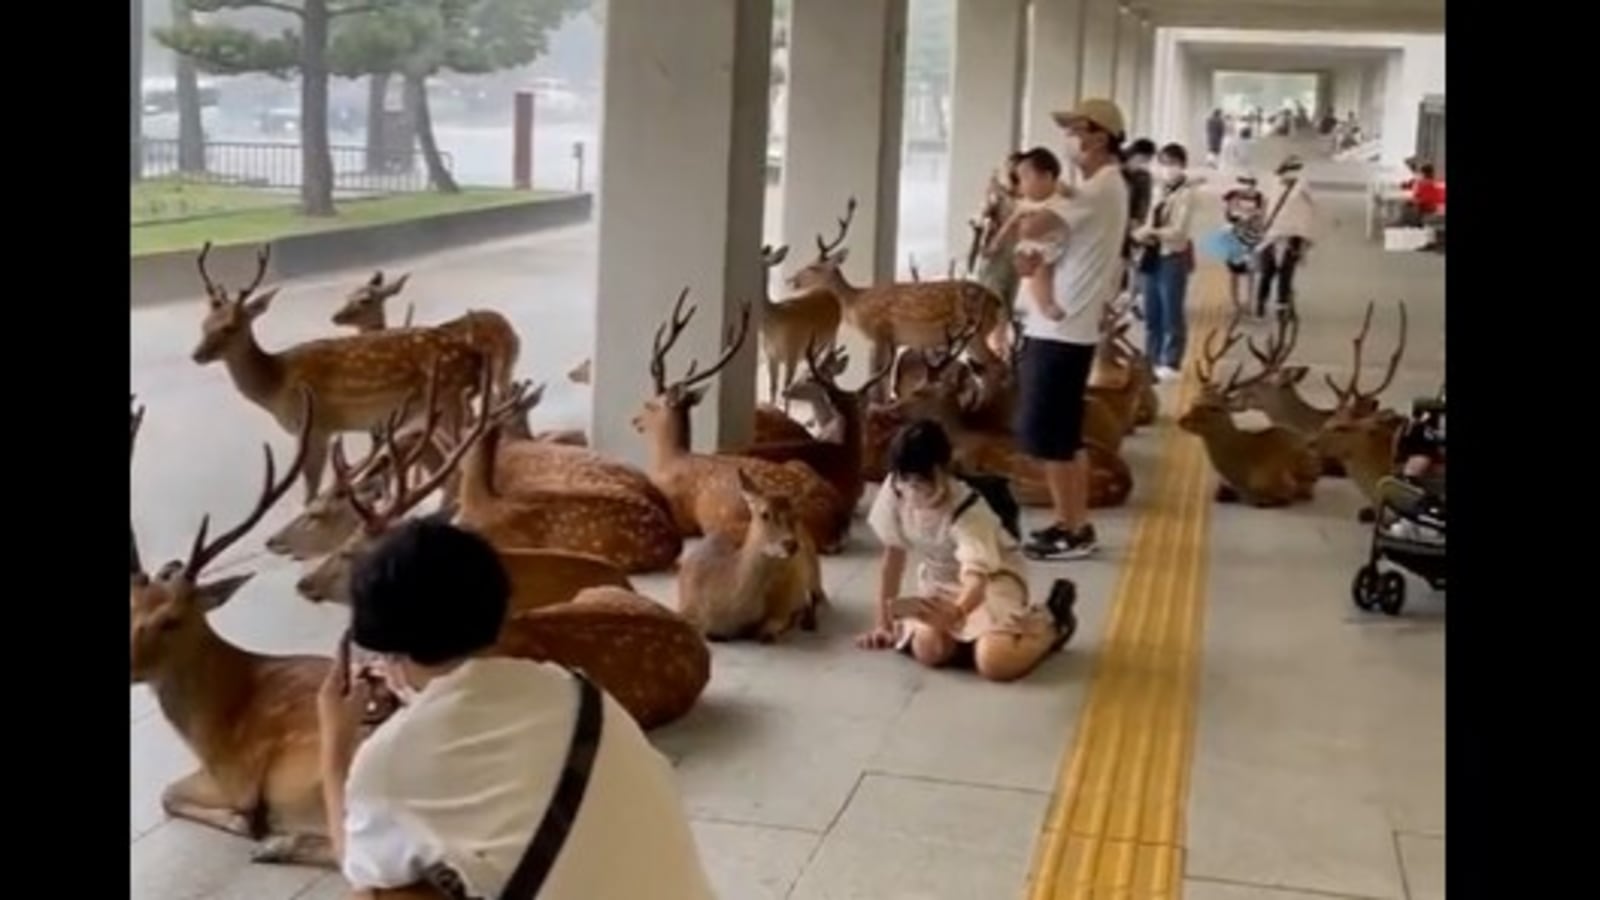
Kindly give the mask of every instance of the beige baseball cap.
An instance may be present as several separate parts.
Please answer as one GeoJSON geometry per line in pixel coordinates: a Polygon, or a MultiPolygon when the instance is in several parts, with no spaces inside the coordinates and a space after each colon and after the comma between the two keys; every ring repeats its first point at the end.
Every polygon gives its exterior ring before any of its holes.
{"type": "Polygon", "coordinates": [[[1102,98],[1087,98],[1080,101],[1070,110],[1053,112],[1052,117],[1058,125],[1065,127],[1075,122],[1087,122],[1106,132],[1122,137],[1126,136],[1125,122],[1121,110],[1114,101],[1102,98]]]}

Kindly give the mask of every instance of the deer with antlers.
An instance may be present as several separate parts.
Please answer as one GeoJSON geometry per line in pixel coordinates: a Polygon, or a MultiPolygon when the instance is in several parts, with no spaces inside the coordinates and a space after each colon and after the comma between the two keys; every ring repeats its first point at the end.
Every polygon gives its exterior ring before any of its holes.
{"type": "MultiPolygon", "coordinates": [[[[845,216],[838,220],[838,233],[831,242],[817,235],[818,257],[791,278],[790,285],[799,290],[826,288],[838,299],[844,321],[861,333],[874,346],[870,366],[874,371],[887,366],[896,347],[937,348],[943,342],[946,332],[974,323],[978,332],[987,338],[1006,325],[1005,303],[998,295],[978,282],[968,280],[895,282],[864,287],[852,286],[841,271],[849,250],[843,246],[856,209],[854,197],[848,202],[845,216]]],[[[972,345],[973,355],[986,363],[996,355],[987,340],[979,340],[972,345]]]]}
{"type": "MultiPolygon", "coordinates": [[[[185,561],[164,563],[153,575],[143,565],[135,531],[131,529],[130,574],[131,634],[131,681],[151,688],[163,714],[200,762],[200,769],[166,787],[161,802],[166,813],[260,841],[255,857],[258,861],[331,864],[320,781],[318,722],[314,698],[328,671],[330,659],[313,656],[275,656],[249,652],[223,639],[209,624],[208,614],[232,598],[254,573],[202,580],[206,567],[249,532],[294,483],[306,463],[314,432],[311,393],[301,388],[298,448],[291,466],[278,478],[270,446],[265,449],[265,482],[251,511],[234,527],[213,538],[208,537],[210,517],[204,517],[185,561]]],[[[143,411],[135,414],[135,434],[143,411]]]]}
{"type": "Polygon", "coordinates": [[[1101,337],[1097,345],[1086,392],[1088,397],[1100,401],[1115,417],[1124,435],[1131,433],[1141,424],[1153,422],[1158,412],[1154,370],[1142,351],[1126,336],[1132,324],[1125,307],[1117,304],[1108,304],[1102,322],[1101,337]]]}
{"type": "MultiPolygon", "coordinates": [[[[498,312],[486,310],[473,310],[431,328],[459,340],[485,357],[497,360],[499,365],[495,381],[498,390],[508,391],[514,378],[514,370],[520,351],[520,339],[508,320],[498,312]]],[[[352,328],[362,334],[384,331],[388,329],[385,302],[402,291],[408,282],[409,273],[387,282],[381,269],[367,281],[350,293],[331,319],[333,324],[352,328]]],[[[414,307],[409,305],[402,329],[411,329],[414,307]]]]}
{"type": "Polygon", "coordinates": [[[1214,329],[1207,334],[1196,368],[1203,385],[1197,397],[1178,420],[1179,427],[1202,438],[1210,462],[1222,481],[1216,496],[1222,503],[1240,500],[1257,507],[1285,506],[1299,500],[1310,500],[1322,466],[1303,435],[1275,425],[1259,431],[1241,430],[1232,418],[1226,397],[1241,386],[1241,368],[1236,366],[1227,383],[1218,384],[1215,367],[1243,337],[1238,330],[1243,309],[1235,310],[1224,333],[1214,329]]]}
{"type": "Polygon", "coordinates": [[[703,370],[692,360],[684,376],[670,383],[666,375],[666,357],[693,317],[695,307],[684,308],[689,294],[686,287],[677,297],[669,317],[656,331],[649,365],[655,392],[634,417],[634,428],[649,441],[649,475],[670,503],[683,536],[722,533],[741,538],[749,521],[749,510],[738,487],[737,474],[742,470],[764,494],[789,496],[814,544],[824,553],[837,552],[846,540],[853,511],[831,485],[805,464],[797,462],[776,463],[747,456],[693,453],[689,413],[704,397],[703,385],[723,370],[737,353],[748,332],[750,306],[746,304],[724,340],[722,352],[711,366],[703,370]]]}
{"type": "Polygon", "coordinates": [[[678,581],[679,611],[711,640],[725,640],[752,637],[769,644],[796,626],[808,631],[815,631],[817,611],[826,602],[816,550],[787,497],[764,494],[742,470],[736,470],[738,483],[751,520],[741,541],[722,533],[711,534],[688,553],[681,564],[678,581]]]}
{"type": "MultiPolygon", "coordinates": [[[[828,346],[835,342],[841,319],[841,306],[832,292],[824,287],[817,287],[781,301],[774,302],[765,288],[759,295],[761,348],[765,357],[770,402],[777,404],[783,397],[783,392],[796,378],[808,347],[812,345],[828,346]]],[[[786,260],[789,248],[785,245],[774,250],[769,244],[762,247],[762,264],[769,271],[786,260]]]]}
{"type": "MultiPolygon", "coordinates": [[[[760,444],[808,440],[812,437],[809,430],[782,410],[769,404],[758,404],[755,410],[753,433],[753,443],[760,444]]],[[[586,358],[568,373],[567,378],[575,384],[589,385],[592,375],[592,359],[586,358]]],[[[554,439],[547,433],[540,438],[549,441],[554,439]]],[[[573,443],[569,441],[554,441],[562,443],[573,443]]]]}
{"type": "Polygon", "coordinates": [[[1381,482],[1394,474],[1397,443],[1407,418],[1392,410],[1374,410],[1363,415],[1342,409],[1332,414],[1311,440],[1312,448],[1326,459],[1337,461],[1361,493],[1367,504],[1357,515],[1361,522],[1371,522],[1381,501],[1381,482]]]}
{"type": "Polygon", "coordinates": [[[205,263],[211,246],[207,242],[196,261],[207,295],[208,309],[193,358],[199,365],[222,361],[238,391],[292,433],[300,431],[298,392],[308,388],[316,398],[319,418],[309,435],[303,475],[307,502],[318,493],[332,436],[345,431],[372,433],[411,398],[423,394],[437,369],[440,389],[456,397],[475,388],[480,355],[459,340],[432,329],[389,331],[305,342],[275,353],[264,350],[255,338],[254,323],[267,310],[279,289],[259,290],[267,272],[270,248],[259,250],[255,275],[245,287],[233,293],[212,279],[205,263]]]}

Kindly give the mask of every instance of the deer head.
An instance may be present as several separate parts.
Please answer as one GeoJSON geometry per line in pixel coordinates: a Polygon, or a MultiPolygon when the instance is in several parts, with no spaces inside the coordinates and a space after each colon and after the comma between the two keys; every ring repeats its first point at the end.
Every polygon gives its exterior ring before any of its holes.
{"type": "Polygon", "coordinates": [[[1341,406],[1313,437],[1309,446],[1319,455],[1343,460],[1365,457],[1387,466],[1392,460],[1399,432],[1406,422],[1405,417],[1392,410],[1376,410],[1358,415],[1341,406]]]}
{"type": "Polygon", "coordinates": [[[566,375],[567,379],[573,384],[586,385],[590,384],[592,377],[592,358],[586,358],[569,370],[566,375]]]}
{"type": "MultiPolygon", "coordinates": [[[[210,516],[203,517],[186,560],[166,562],[152,575],[143,566],[135,529],[130,529],[131,680],[134,684],[152,680],[194,659],[206,641],[214,639],[205,615],[231,598],[254,574],[244,573],[201,582],[206,567],[250,531],[294,483],[304,465],[313,415],[311,393],[302,389],[301,426],[296,456],[281,478],[275,475],[275,461],[270,446],[264,445],[265,478],[254,507],[237,525],[212,539],[208,539],[210,516]]],[[[135,434],[143,410],[135,412],[135,434]]]]}
{"type": "Polygon", "coordinates": [[[870,375],[862,385],[850,392],[838,385],[837,380],[848,368],[849,354],[835,343],[820,352],[815,342],[809,342],[806,349],[805,359],[807,371],[795,380],[785,391],[785,398],[808,403],[814,407],[826,405],[840,412],[846,405],[868,395],[871,390],[889,374],[893,367],[892,360],[877,372],[870,375]]]}
{"type": "Polygon", "coordinates": [[[197,266],[207,295],[208,311],[202,322],[202,337],[193,354],[194,362],[203,365],[220,359],[241,342],[253,339],[251,328],[253,321],[266,312],[279,289],[275,288],[256,293],[265,277],[270,259],[270,244],[258,248],[256,274],[245,288],[232,293],[212,279],[207,268],[207,258],[212,245],[208,241],[198,255],[197,266]]]}
{"type": "MultiPolygon", "coordinates": [[[[369,501],[361,491],[348,487],[360,483],[360,475],[346,460],[341,439],[332,444],[332,460],[336,481],[347,486],[345,499],[360,521],[360,528],[296,583],[298,592],[312,602],[347,601],[349,594],[349,576],[353,562],[421,502],[446,482],[469,450],[484,435],[497,411],[493,406],[493,360],[483,359],[476,393],[481,409],[466,434],[454,443],[442,464],[419,481],[412,479],[418,463],[436,438],[441,416],[440,402],[459,402],[460,397],[440,398],[437,367],[431,373],[421,437],[409,447],[402,447],[397,435],[407,418],[409,404],[403,404],[381,429],[382,452],[388,458],[382,470],[388,479],[378,501],[369,501]]],[[[515,389],[511,401],[520,400],[515,389]]]]}
{"type": "Polygon", "coordinates": [[[1325,376],[1326,382],[1338,398],[1338,409],[1346,409],[1358,416],[1376,411],[1379,407],[1379,398],[1392,382],[1397,374],[1398,365],[1403,355],[1407,338],[1408,320],[1406,304],[1402,301],[1399,305],[1399,334],[1395,348],[1388,361],[1384,376],[1376,388],[1363,391],[1360,386],[1363,346],[1371,326],[1375,305],[1372,301],[1368,303],[1360,330],[1352,340],[1353,358],[1351,373],[1345,384],[1341,385],[1330,376],[1325,376]]]}
{"type": "Polygon", "coordinates": [[[387,300],[401,292],[409,281],[409,272],[387,283],[383,272],[379,270],[374,273],[370,279],[348,295],[343,304],[331,317],[334,325],[355,327],[364,330],[378,330],[385,327],[386,319],[384,305],[387,300]]]}
{"type": "Polygon", "coordinates": [[[380,452],[381,446],[375,445],[372,452],[348,479],[335,478],[333,485],[313,498],[296,517],[270,536],[264,544],[269,552],[298,561],[316,558],[334,551],[362,526],[362,521],[357,510],[357,503],[376,504],[383,499],[386,484],[388,457],[380,452]]]}
{"type": "Polygon", "coordinates": [[[1282,316],[1277,318],[1276,328],[1264,349],[1258,346],[1253,336],[1247,339],[1246,347],[1261,369],[1258,373],[1238,382],[1227,396],[1229,409],[1234,412],[1256,409],[1271,402],[1271,396],[1279,392],[1292,389],[1305,376],[1307,369],[1302,366],[1285,369],[1285,364],[1293,350],[1298,337],[1299,321],[1298,316],[1282,316]]]}
{"type": "MultiPolygon", "coordinates": [[[[971,368],[963,362],[962,355],[970,342],[978,334],[979,322],[972,321],[953,331],[946,327],[944,347],[925,351],[919,355],[923,376],[921,383],[902,384],[905,394],[890,405],[890,411],[915,418],[933,418],[948,422],[948,417],[970,409],[980,401],[981,388],[971,368]]],[[[913,355],[907,354],[900,363],[914,365],[913,355]]],[[[903,381],[903,376],[897,372],[896,381],[903,381]]]]}
{"type": "Polygon", "coordinates": [[[1237,365],[1227,381],[1219,384],[1216,378],[1216,367],[1244,337],[1239,331],[1243,308],[1235,310],[1223,332],[1213,328],[1207,333],[1201,349],[1201,357],[1196,360],[1196,372],[1201,382],[1200,391],[1177,422],[1180,427],[1192,433],[1200,433],[1208,428],[1232,423],[1227,397],[1240,386],[1241,369],[1237,365]]]}
{"type": "Polygon", "coordinates": [[[796,511],[788,497],[764,494],[750,479],[741,468],[737,473],[741,494],[751,514],[751,522],[745,546],[755,545],[763,556],[774,559],[784,560],[792,558],[799,550],[799,524],[796,511]]]}
{"type": "Polygon", "coordinates": [[[692,305],[685,309],[689,291],[687,287],[679,293],[668,320],[656,329],[649,367],[655,393],[634,417],[633,426],[640,434],[668,434],[684,449],[688,449],[688,412],[705,397],[702,385],[718,375],[732,360],[747,336],[750,316],[750,303],[742,303],[737,321],[729,325],[720,355],[710,368],[700,371],[698,360],[692,360],[682,378],[669,382],[666,375],[666,357],[690,322],[697,308],[692,305]]]}
{"type": "Polygon", "coordinates": [[[823,288],[837,289],[842,286],[843,278],[840,268],[847,259],[849,249],[842,246],[846,238],[857,207],[856,197],[851,196],[848,200],[845,215],[837,220],[838,232],[833,241],[827,241],[819,234],[816,238],[818,257],[794,275],[790,280],[791,288],[802,291],[823,288]]]}

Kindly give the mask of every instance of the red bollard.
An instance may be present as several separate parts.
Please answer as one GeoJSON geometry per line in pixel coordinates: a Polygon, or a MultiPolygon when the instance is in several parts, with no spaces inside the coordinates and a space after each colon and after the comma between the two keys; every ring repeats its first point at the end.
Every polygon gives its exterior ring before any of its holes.
{"type": "Polygon", "coordinates": [[[532,186],[534,104],[534,94],[530,91],[518,91],[515,95],[514,118],[513,180],[515,188],[519,190],[531,190],[532,186]]]}

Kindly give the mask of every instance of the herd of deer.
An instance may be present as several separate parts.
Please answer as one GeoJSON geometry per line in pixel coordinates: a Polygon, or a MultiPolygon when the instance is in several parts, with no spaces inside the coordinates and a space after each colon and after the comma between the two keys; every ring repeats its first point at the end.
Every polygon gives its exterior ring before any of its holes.
{"type": "MultiPolygon", "coordinates": [[[[648,728],[672,721],[691,709],[710,679],[709,639],[776,640],[793,628],[814,629],[826,599],[818,556],[843,547],[867,482],[883,479],[888,440],[903,423],[929,417],[945,425],[964,468],[1008,476],[1022,504],[1049,504],[1041,471],[1017,450],[1010,431],[1015,341],[1001,299],[970,280],[919,281],[856,287],[841,274],[853,199],[833,241],[817,239],[817,257],[791,279],[792,299],[758,299],[772,404],[757,410],[755,442],[740,452],[695,452],[689,414],[747,338],[752,310],[747,303],[710,367],[692,360],[679,377],[668,377],[668,355],[695,315],[685,288],[658,329],[649,363],[654,390],[633,419],[650,452],[643,471],[587,448],[580,433],[533,433],[526,420],[544,391],[513,379],[521,342],[505,317],[478,310],[437,325],[388,327],[385,306],[409,281],[376,275],[353,291],[331,321],[356,332],[267,351],[253,331],[278,291],[261,289],[269,259],[264,249],[250,283],[232,292],[211,278],[203,249],[197,262],[208,305],[194,362],[223,364],[237,390],[297,439],[294,460],[280,473],[267,449],[264,481],[254,507],[236,526],[212,538],[206,517],[185,559],[148,570],[131,535],[132,679],[151,687],[165,716],[200,760],[200,769],[163,793],[167,812],[253,837],[261,860],[327,862],[318,770],[314,694],[330,663],[325,657],[260,655],[235,646],[212,629],[207,616],[251,579],[250,573],[205,579],[206,568],[250,532],[299,479],[306,490],[304,509],[265,541],[268,551],[309,564],[297,591],[310,602],[348,602],[352,562],[437,492],[440,514],[484,536],[498,549],[514,591],[498,650],[585,670],[648,728]],[[862,333],[873,347],[869,374],[856,389],[840,386],[850,360],[837,343],[842,322],[862,333]],[[669,570],[678,569],[678,609],[669,609],[635,592],[628,575],[669,570]],[[343,445],[352,432],[370,440],[371,450],[353,463],[343,445]],[[812,429],[785,414],[791,400],[814,409],[812,429]]],[[[1335,411],[1316,410],[1294,394],[1304,370],[1284,366],[1295,335],[1282,331],[1259,357],[1262,372],[1217,386],[1210,371],[1238,338],[1236,320],[1220,349],[1207,346],[1205,391],[1180,424],[1202,435],[1225,482],[1247,501],[1265,505],[1303,496],[1318,473],[1311,452],[1335,458],[1362,481],[1383,419],[1369,393],[1351,377],[1335,411]],[[1257,436],[1236,432],[1227,411],[1259,406],[1281,426],[1257,436]]],[[[1085,402],[1094,506],[1125,503],[1133,480],[1118,452],[1125,437],[1157,416],[1152,368],[1128,337],[1128,311],[1110,309],[1085,402]]],[[[145,411],[134,402],[129,435],[133,450],[145,411]]],[[[782,263],[787,250],[762,248],[767,267],[782,263]]],[[[586,382],[587,361],[568,376],[586,382]]]]}

